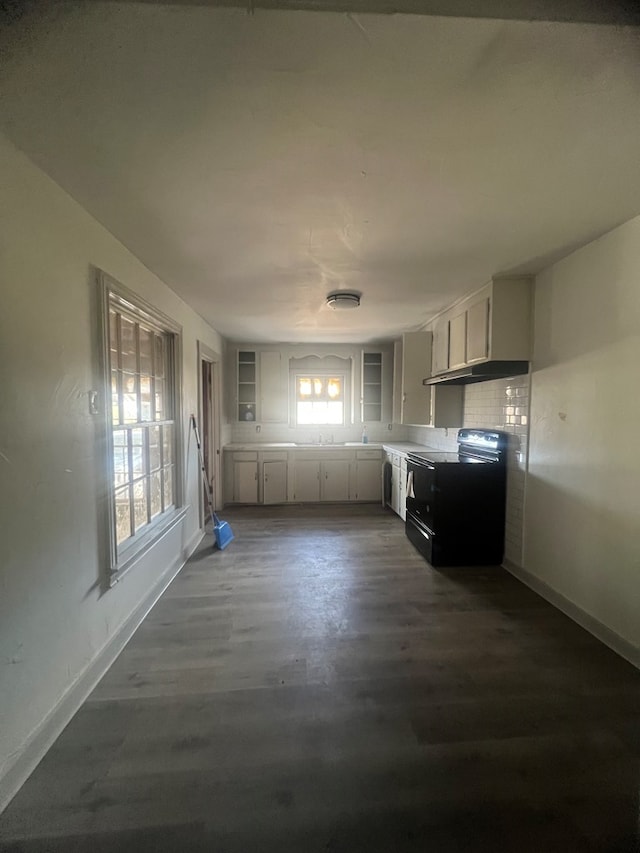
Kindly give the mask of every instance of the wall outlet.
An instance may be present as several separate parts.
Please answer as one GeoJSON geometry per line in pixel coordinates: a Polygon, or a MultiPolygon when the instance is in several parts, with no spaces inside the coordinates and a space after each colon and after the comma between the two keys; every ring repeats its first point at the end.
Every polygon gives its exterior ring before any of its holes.
{"type": "Polygon", "coordinates": [[[256,429],[256,433],[260,433],[261,431],[261,425],[257,424],[255,428],[256,429]]]}

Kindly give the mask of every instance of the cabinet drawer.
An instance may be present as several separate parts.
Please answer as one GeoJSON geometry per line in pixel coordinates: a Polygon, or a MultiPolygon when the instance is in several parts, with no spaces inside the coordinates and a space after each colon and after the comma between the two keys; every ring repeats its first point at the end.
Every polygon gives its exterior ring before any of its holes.
{"type": "Polygon", "coordinates": [[[308,460],[327,461],[338,461],[348,463],[354,458],[354,454],[349,451],[337,451],[333,449],[325,449],[311,450],[295,451],[295,461],[299,460],[304,461],[308,460]]]}
{"type": "Polygon", "coordinates": [[[232,457],[234,461],[257,461],[258,457],[257,452],[243,451],[232,451],[232,457]]]}
{"type": "Polygon", "coordinates": [[[266,462],[271,461],[288,461],[288,453],[285,451],[261,451],[261,457],[262,461],[266,462]]]}
{"type": "Polygon", "coordinates": [[[381,459],[381,454],[380,450],[370,449],[372,450],[360,450],[356,451],[356,460],[381,459]]]}

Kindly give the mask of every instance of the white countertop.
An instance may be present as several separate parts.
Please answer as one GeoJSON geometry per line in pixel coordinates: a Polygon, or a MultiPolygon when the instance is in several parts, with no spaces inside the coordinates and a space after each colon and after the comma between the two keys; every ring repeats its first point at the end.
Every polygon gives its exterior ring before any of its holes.
{"type": "Polygon", "coordinates": [[[394,452],[404,454],[415,451],[434,450],[428,446],[413,442],[396,442],[370,441],[366,443],[358,442],[332,443],[323,444],[284,442],[254,442],[232,443],[224,446],[223,450],[232,451],[254,451],[311,449],[322,450],[383,449],[394,452]]]}
{"type": "Polygon", "coordinates": [[[251,450],[255,451],[276,449],[287,449],[291,450],[302,449],[331,450],[349,450],[365,448],[382,449],[383,445],[381,442],[370,442],[364,443],[360,442],[328,443],[321,444],[317,443],[272,442],[245,442],[243,443],[232,443],[224,446],[223,450],[235,451],[238,450],[251,450]]]}
{"type": "Polygon", "coordinates": [[[436,449],[427,445],[423,445],[415,442],[408,442],[383,442],[384,449],[387,450],[398,453],[405,454],[418,451],[433,451],[436,449]]]}

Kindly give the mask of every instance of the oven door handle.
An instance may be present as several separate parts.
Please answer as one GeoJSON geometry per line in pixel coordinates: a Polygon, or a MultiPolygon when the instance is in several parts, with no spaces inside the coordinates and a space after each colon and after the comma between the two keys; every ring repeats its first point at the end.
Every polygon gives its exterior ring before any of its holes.
{"type": "Polygon", "coordinates": [[[408,463],[413,465],[417,468],[419,467],[423,468],[427,468],[429,470],[435,470],[435,466],[426,461],[422,459],[416,459],[409,456],[408,463]]]}

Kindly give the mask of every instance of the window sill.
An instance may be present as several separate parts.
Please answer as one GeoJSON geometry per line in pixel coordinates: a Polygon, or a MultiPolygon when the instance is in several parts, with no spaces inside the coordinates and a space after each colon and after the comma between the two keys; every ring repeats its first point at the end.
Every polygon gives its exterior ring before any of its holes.
{"type": "Polygon", "coordinates": [[[119,562],[110,569],[108,587],[112,587],[116,584],[163,538],[178,524],[184,519],[187,513],[187,507],[181,507],[173,512],[133,543],[127,547],[119,562]]]}

